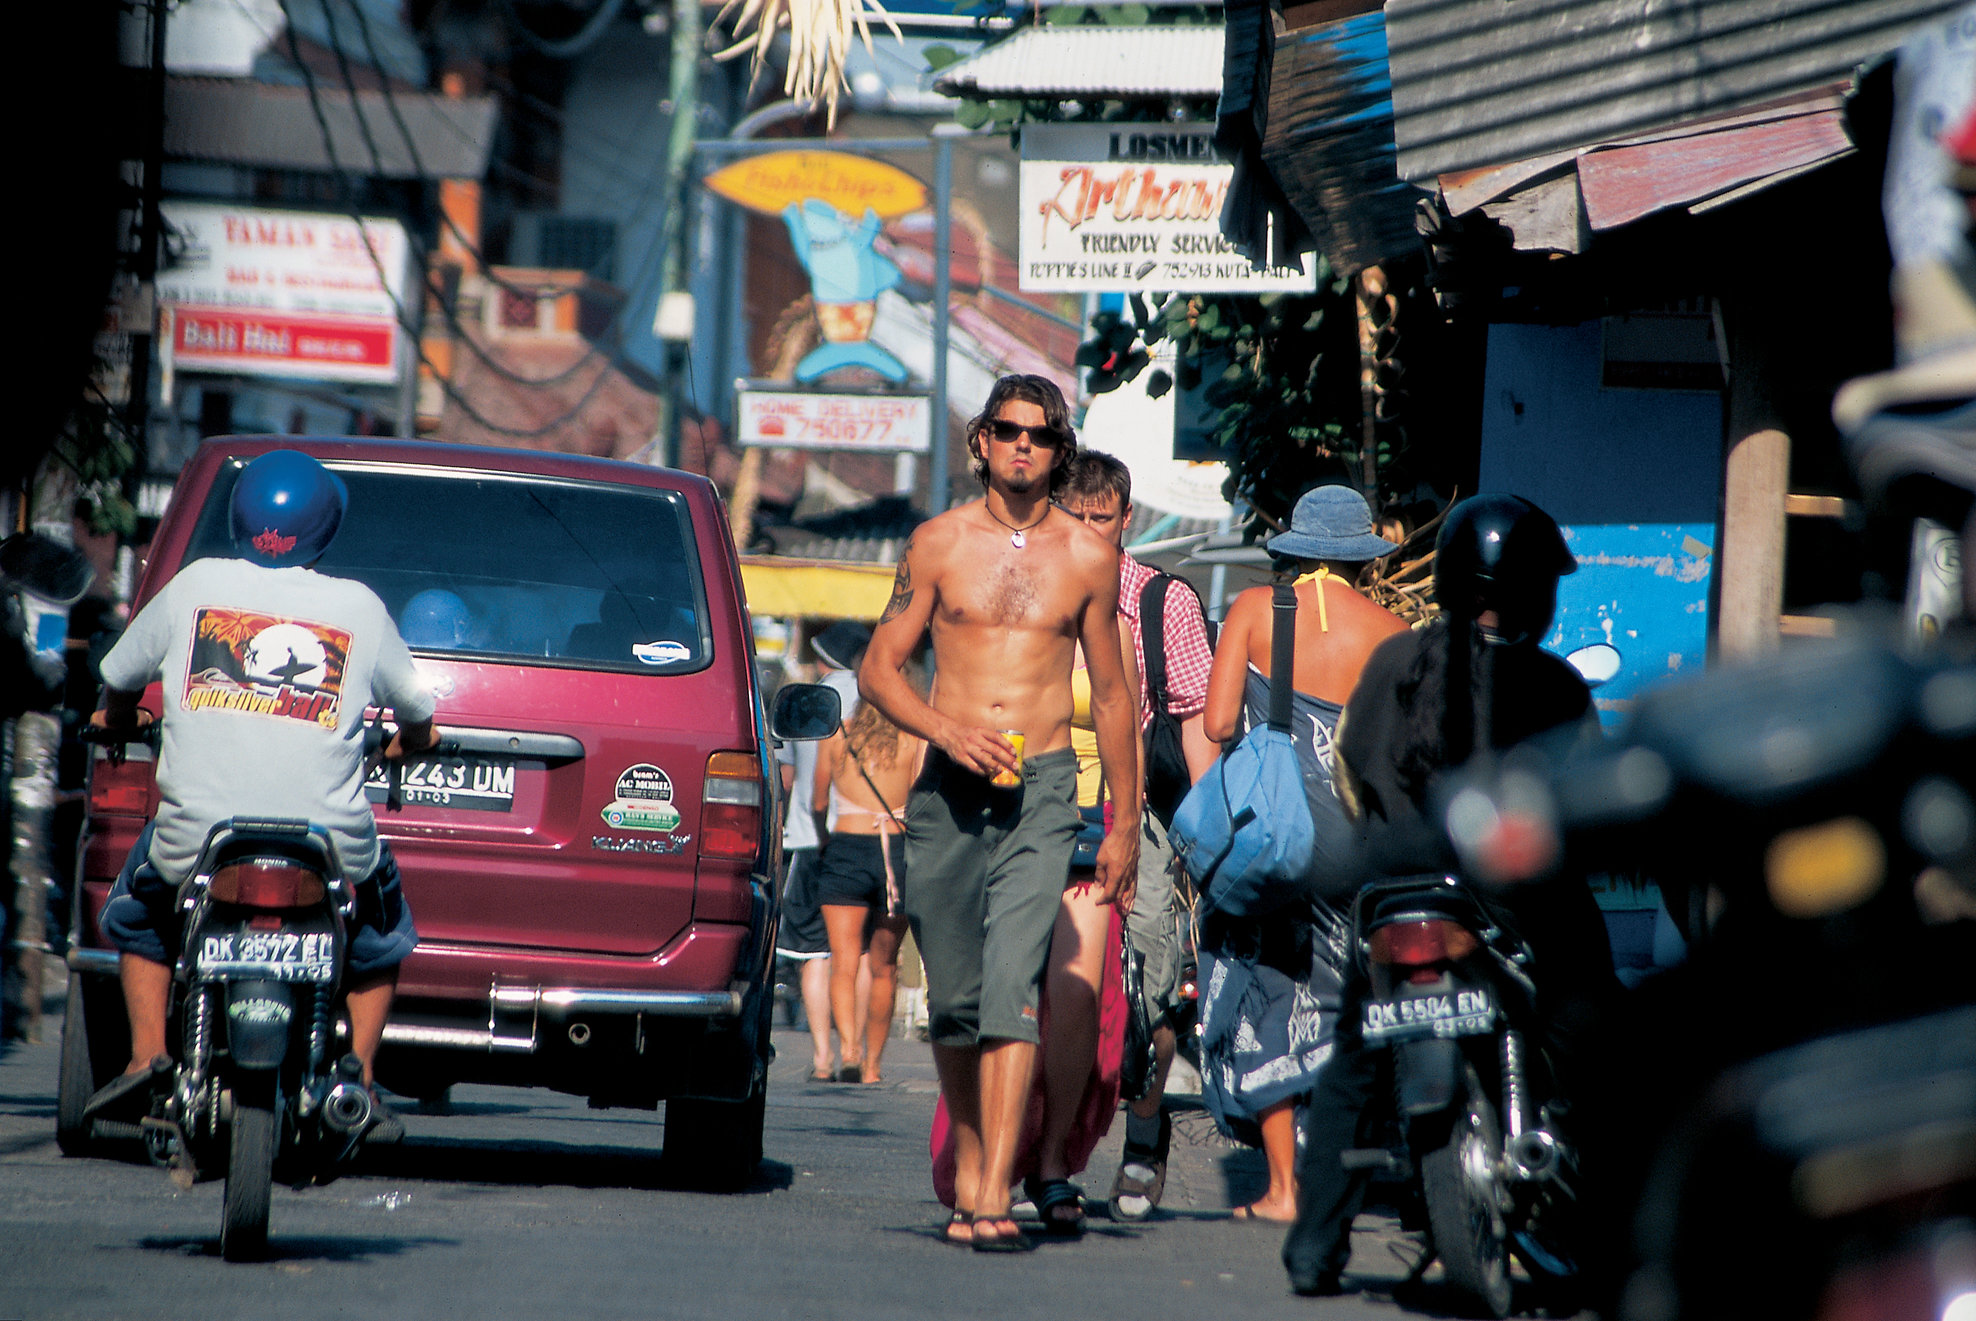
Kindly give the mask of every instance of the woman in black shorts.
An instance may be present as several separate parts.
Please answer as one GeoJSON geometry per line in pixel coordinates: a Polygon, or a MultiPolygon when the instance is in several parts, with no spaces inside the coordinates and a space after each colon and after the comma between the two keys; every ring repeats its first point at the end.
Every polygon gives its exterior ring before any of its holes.
{"type": "Polygon", "coordinates": [[[925,742],[897,728],[873,704],[865,703],[839,733],[820,746],[814,810],[828,813],[829,834],[816,883],[831,953],[831,1002],[847,1072],[860,1057],[859,1081],[868,1085],[882,1081],[881,1060],[895,1006],[897,956],[908,923],[898,899],[904,871],[904,804],[924,758],[925,742]],[[869,1007],[865,1023],[857,1022],[858,983],[862,956],[870,971],[869,1007]]]}

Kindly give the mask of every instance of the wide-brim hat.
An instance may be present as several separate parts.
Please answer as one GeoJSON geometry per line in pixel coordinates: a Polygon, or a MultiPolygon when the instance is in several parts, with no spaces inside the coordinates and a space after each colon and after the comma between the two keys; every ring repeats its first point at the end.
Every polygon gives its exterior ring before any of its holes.
{"type": "Polygon", "coordinates": [[[826,627],[811,640],[811,649],[823,663],[839,670],[853,670],[858,668],[871,636],[869,629],[852,621],[840,620],[826,627]]]}
{"type": "Polygon", "coordinates": [[[1369,561],[1397,549],[1397,544],[1373,533],[1370,510],[1365,498],[1352,488],[1335,484],[1316,487],[1302,494],[1293,511],[1290,528],[1267,539],[1264,546],[1272,555],[1301,560],[1369,561]]]}

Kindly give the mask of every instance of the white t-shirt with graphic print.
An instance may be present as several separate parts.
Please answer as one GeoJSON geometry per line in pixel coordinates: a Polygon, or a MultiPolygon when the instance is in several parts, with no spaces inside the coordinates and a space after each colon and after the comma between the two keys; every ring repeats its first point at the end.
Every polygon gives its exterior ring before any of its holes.
{"type": "Polygon", "coordinates": [[[104,683],[125,692],[163,682],[163,732],[157,775],[161,802],[149,858],[174,886],[188,879],[213,825],[235,815],[307,819],[328,828],[351,879],[362,879],[377,865],[376,822],[363,790],[363,722],[366,705],[392,707],[399,723],[431,719],[435,701],[381,600],[366,586],[301,567],[270,568],[235,559],[202,559],[184,567],[143,609],[101,664],[104,683]]]}

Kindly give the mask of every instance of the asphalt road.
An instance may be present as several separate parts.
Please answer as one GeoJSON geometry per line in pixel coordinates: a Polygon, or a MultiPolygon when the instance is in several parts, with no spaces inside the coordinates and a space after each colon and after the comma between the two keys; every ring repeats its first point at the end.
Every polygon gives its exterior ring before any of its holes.
{"type": "MultiPolygon", "coordinates": [[[[1145,1224],[1112,1223],[1098,1210],[1081,1241],[1046,1240],[1028,1256],[981,1256],[943,1244],[934,1228],[945,1215],[930,1191],[926,1138],[937,1091],[927,1046],[895,1040],[886,1057],[887,1082],[873,1087],[809,1083],[807,1036],[780,1029],[768,1111],[767,1158],[752,1189],[724,1197],[666,1187],[659,1168],[664,1113],[588,1110],[581,1100],[546,1092],[460,1086],[443,1115],[405,1104],[406,1144],[368,1154],[356,1173],[325,1188],[274,1191],[271,1262],[229,1266],[218,1258],[221,1183],[177,1193],[162,1172],[130,1158],[63,1159],[53,1141],[57,1044],[17,1045],[0,1065],[0,1318],[236,1318],[278,1307],[286,1316],[612,1318],[1002,1318],[1047,1315],[1199,1320],[1204,1316],[1341,1320],[1406,1315],[1383,1291],[1403,1276],[1419,1245],[1389,1222],[1361,1218],[1353,1266],[1367,1288],[1343,1299],[1305,1301],[1287,1293],[1275,1229],[1228,1220],[1227,1209],[1261,1191],[1260,1155],[1224,1143],[1203,1111],[1181,1106],[1164,1210],[1145,1224]]],[[[1116,1123],[1083,1182],[1096,1197],[1108,1191],[1124,1128],[1116,1123]]],[[[1432,1288],[1408,1313],[1437,1315],[1432,1288]]]]}

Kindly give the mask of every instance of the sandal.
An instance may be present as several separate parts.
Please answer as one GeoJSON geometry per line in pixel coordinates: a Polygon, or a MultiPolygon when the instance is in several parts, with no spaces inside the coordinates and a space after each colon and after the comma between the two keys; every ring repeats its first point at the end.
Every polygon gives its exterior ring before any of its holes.
{"type": "Polygon", "coordinates": [[[1033,1242],[1006,1212],[999,1215],[980,1216],[973,1220],[972,1249],[979,1253],[1023,1253],[1033,1249],[1033,1242]],[[992,1227],[1007,1226],[1006,1231],[992,1227]]]}
{"type": "Polygon", "coordinates": [[[1053,1235],[1068,1237],[1083,1233],[1085,1216],[1082,1190],[1065,1178],[1048,1178],[1030,1176],[1025,1178],[1023,1186],[1025,1193],[1034,1205],[1039,1219],[1045,1231],[1053,1235]],[[1059,1214],[1068,1208],[1070,1215],[1059,1214]]]}
{"type": "Polygon", "coordinates": [[[86,1120],[109,1119],[124,1117],[134,1119],[149,1111],[153,1088],[170,1074],[173,1066],[168,1056],[160,1055],[153,1059],[148,1069],[121,1075],[94,1092],[85,1103],[83,1115],[86,1120]]]}
{"type": "Polygon", "coordinates": [[[943,1242],[958,1247],[971,1247],[973,1243],[973,1227],[974,1219],[972,1213],[954,1210],[944,1225],[939,1228],[938,1232],[943,1242]],[[957,1230],[966,1230],[965,1236],[956,1233],[957,1230]]]}
{"type": "Polygon", "coordinates": [[[1171,1118],[1163,1109],[1159,1118],[1158,1136],[1152,1147],[1142,1146],[1128,1139],[1123,1149],[1121,1165],[1110,1194],[1109,1206],[1112,1218],[1133,1221],[1144,1220],[1157,1208],[1163,1193],[1171,1138],[1171,1118]]]}

